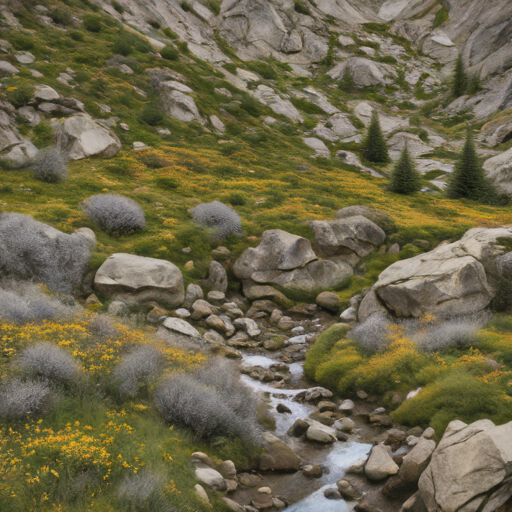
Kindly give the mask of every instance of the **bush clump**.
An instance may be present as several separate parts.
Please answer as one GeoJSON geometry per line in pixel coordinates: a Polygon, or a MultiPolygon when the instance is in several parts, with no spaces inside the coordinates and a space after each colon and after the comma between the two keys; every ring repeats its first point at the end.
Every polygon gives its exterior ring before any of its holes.
{"type": "Polygon", "coordinates": [[[20,354],[17,362],[17,366],[31,376],[41,378],[58,383],[69,384],[77,380],[80,374],[80,367],[69,354],[65,350],[58,346],[48,342],[41,342],[27,348],[20,354]]]}
{"type": "Polygon", "coordinates": [[[100,16],[94,15],[87,15],[84,19],[84,28],[88,31],[94,33],[99,33],[102,29],[103,28],[102,24],[102,20],[100,16]]]}
{"type": "Polygon", "coordinates": [[[129,198],[123,196],[112,194],[100,194],[92,196],[82,203],[82,209],[89,219],[101,229],[110,234],[117,235],[124,235],[134,233],[143,230],[146,226],[145,216],[143,210],[137,202],[129,198]]]}
{"type": "Polygon", "coordinates": [[[32,164],[32,172],[34,177],[40,181],[48,183],[56,183],[64,181],[67,176],[67,157],[63,151],[57,146],[52,146],[39,151],[32,164]]]}
{"type": "Polygon", "coordinates": [[[147,386],[155,381],[158,377],[163,367],[164,359],[160,351],[156,347],[149,345],[137,347],[129,353],[123,356],[114,371],[114,377],[119,384],[119,389],[120,393],[123,398],[136,395],[139,390],[142,386],[147,386]]]}
{"type": "Polygon", "coordinates": [[[423,427],[431,426],[439,433],[443,432],[450,421],[457,419],[469,423],[486,418],[490,419],[496,423],[502,423],[510,419],[512,412],[512,404],[504,398],[501,390],[467,373],[460,371],[449,375],[429,385],[419,393],[416,397],[406,401],[392,414],[393,419],[399,423],[412,426],[419,425],[423,427]]]}
{"type": "Polygon", "coordinates": [[[170,512],[174,509],[167,504],[164,491],[165,481],[163,475],[147,469],[135,474],[127,475],[121,483],[117,492],[117,497],[121,506],[123,511],[130,512],[148,512],[155,511],[170,512]]]}
{"type": "Polygon", "coordinates": [[[216,240],[222,240],[231,235],[242,236],[242,224],[239,215],[232,209],[226,205],[218,201],[212,201],[214,202],[201,204],[189,210],[192,215],[194,222],[199,226],[213,230],[213,235],[216,240]]]}
{"type": "Polygon", "coordinates": [[[156,406],[166,421],[179,424],[189,428],[199,437],[210,440],[218,436],[225,436],[232,435],[249,441],[254,440],[257,432],[255,413],[255,405],[252,392],[241,383],[235,371],[231,370],[225,364],[199,373],[194,376],[187,374],[178,373],[169,378],[156,392],[155,400],[156,406]]]}
{"type": "Polygon", "coordinates": [[[3,287],[7,286],[8,289],[0,289],[0,320],[23,324],[31,322],[40,322],[44,320],[53,320],[66,317],[76,311],[75,309],[66,307],[57,300],[46,295],[35,285],[16,282],[6,284],[2,283],[3,287]]]}
{"type": "Polygon", "coordinates": [[[6,88],[5,93],[7,100],[11,103],[17,108],[27,105],[34,95],[35,89],[32,83],[25,79],[19,79],[11,86],[6,88]]]}
{"type": "Polygon", "coordinates": [[[167,45],[160,51],[161,57],[167,60],[174,61],[175,61],[179,60],[180,55],[178,51],[175,47],[171,45],[167,45]]]}
{"type": "Polygon", "coordinates": [[[52,390],[46,381],[40,380],[30,380],[14,379],[3,384],[0,390],[0,418],[11,420],[18,420],[23,419],[30,415],[37,415],[44,412],[50,407],[52,396],[52,390]]]}

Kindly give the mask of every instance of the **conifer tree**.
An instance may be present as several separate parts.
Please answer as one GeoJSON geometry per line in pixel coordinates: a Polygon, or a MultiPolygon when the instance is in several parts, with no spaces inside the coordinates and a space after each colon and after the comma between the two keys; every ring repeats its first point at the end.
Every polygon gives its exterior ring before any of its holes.
{"type": "Polygon", "coordinates": [[[459,53],[455,66],[452,87],[453,97],[457,98],[465,94],[466,94],[468,86],[468,78],[466,73],[462,55],[459,53]]]}
{"type": "Polygon", "coordinates": [[[421,187],[420,175],[416,169],[413,160],[410,155],[407,143],[406,144],[400,158],[392,171],[390,183],[390,191],[401,194],[412,194],[419,191],[421,187]]]}
{"type": "Polygon", "coordinates": [[[349,65],[347,64],[344,69],[342,77],[339,86],[339,88],[345,92],[349,93],[353,92],[355,85],[353,74],[351,69],[349,65]]]}
{"type": "Polygon", "coordinates": [[[390,162],[388,151],[385,139],[382,132],[377,111],[374,108],[371,121],[364,144],[363,154],[366,159],[371,162],[385,164],[390,162]]]}
{"type": "Polygon", "coordinates": [[[453,199],[466,198],[483,202],[488,201],[492,193],[492,186],[486,177],[485,172],[479,162],[475,147],[474,141],[470,130],[468,129],[466,140],[460,156],[450,181],[447,191],[448,196],[453,199]]]}

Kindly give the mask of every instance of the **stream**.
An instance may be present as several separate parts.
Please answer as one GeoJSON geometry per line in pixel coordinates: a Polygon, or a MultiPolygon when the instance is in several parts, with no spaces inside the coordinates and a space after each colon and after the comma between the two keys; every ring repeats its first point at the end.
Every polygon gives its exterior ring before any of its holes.
{"type": "MultiPolygon", "coordinates": [[[[353,510],[353,506],[342,500],[329,500],[324,497],[324,491],[328,488],[336,487],[336,483],[343,478],[347,469],[354,464],[365,459],[371,449],[371,445],[354,442],[342,442],[338,441],[328,446],[319,446],[312,443],[302,443],[306,458],[309,462],[321,465],[324,469],[324,474],[320,479],[313,480],[304,476],[300,473],[292,476],[284,476],[272,475],[268,484],[276,494],[282,495],[295,503],[286,508],[284,512],[348,512],[353,510]]],[[[241,375],[242,382],[257,392],[268,393],[276,423],[276,429],[273,433],[279,437],[285,436],[288,430],[298,418],[306,418],[318,408],[314,405],[292,401],[294,396],[305,389],[300,387],[284,389],[277,388],[253,379],[247,375],[241,375]],[[291,414],[280,414],[276,412],[276,406],[281,403],[285,405],[291,410],[291,414]]],[[[243,364],[250,366],[259,366],[267,368],[280,361],[261,355],[243,353],[243,364]]],[[[292,380],[289,386],[304,384],[303,379],[304,375],[302,362],[289,365],[292,380]]]]}

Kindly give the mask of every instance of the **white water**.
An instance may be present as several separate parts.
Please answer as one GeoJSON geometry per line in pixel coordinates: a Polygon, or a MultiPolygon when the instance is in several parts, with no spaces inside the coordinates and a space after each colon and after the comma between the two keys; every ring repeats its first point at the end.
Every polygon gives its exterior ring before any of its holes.
{"type": "MultiPolygon", "coordinates": [[[[329,472],[320,478],[321,488],[301,501],[290,506],[284,512],[351,512],[354,508],[342,500],[329,500],[324,497],[324,492],[327,488],[336,487],[336,482],[343,478],[347,469],[354,464],[365,459],[371,449],[371,445],[352,442],[335,442],[321,464],[329,467],[329,472]]],[[[317,410],[315,406],[305,403],[294,402],[292,398],[304,389],[279,389],[255,380],[246,375],[242,375],[240,380],[256,391],[270,393],[270,399],[276,421],[275,435],[284,435],[297,419],[307,418],[311,413],[317,410]],[[293,412],[281,414],[275,412],[275,407],[280,403],[285,405],[293,412]]],[[[277,362],[264,356],[250,355],[244,355],[244,361],[249,364],[268,367],[277,362]]],[[[303,373],[303,363],[294,363],[289,366],[293,377],[300,377],[303,373]]]]}
{"type": "Polygon", "coordinates": [[[323,476],[319,481],[325,485],[318,490],[301,501],[292,505],[284,510],[287,512],[348,512],[352,510],[352,507],[342,500],[330,500],[325,498],[324,491],[329,488],[336,488],[336,482],[343,478],[347,469],[352,465],[365,459],[371,449],[371,445],[358,443],[342,443],[338,442],[333,445],[333,448],[324,460],[324,464],[330,468],[330,473],[323,476]]]}

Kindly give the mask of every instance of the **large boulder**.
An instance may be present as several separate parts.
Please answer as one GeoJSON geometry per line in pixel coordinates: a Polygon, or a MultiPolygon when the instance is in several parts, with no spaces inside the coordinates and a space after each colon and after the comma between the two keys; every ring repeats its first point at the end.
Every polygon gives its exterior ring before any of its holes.
{"type": "Polygon", "coordinates": [[[432,251],[395,263],[382,272],[372,290],[362,301],[359,311],[359,320],[363,321],[376,312],[389,312],[399,317],[419,317],[427,313],[436,316],[446,316],[472,314],[484,310],[494,298],[495,292],[493,284],[498,273],[497,260],[504,252],[503,246],[499,246],[498,239],[512,237],[512,228],[475,228],[470,230],[457,242],[442,244],[432,251]]]}
{"type": "Polygon", "coordinates": [[[431,462],[419,480],[419,493],[429,512],[448,512],[465,511],[494,512],[506,503],[512,496],[512,422],[497,427],[489,420],[481,420],[469,425],[457,420],[450,423],[441,441],[432,456],[431,462]]]}
{"type": "Polygon", "coordinates": [[[246,296],[252,300],[265,297],[270,297],[281,294],[268,285],[273,285],[286,290],[314,294],[341,284],[345,279],[353,274],[353,268],[341,258],[336,258],[329,260],[319,260],[313,250],[309,240],[280,230],[270,230],[263,233],[259,247],[247,249],[235,263],[234,268],[235,275],[244,281],[244,291],[247,290],[246,296]]]}
{"type": "Polygon", "coordinates": [[[299,470],[301,465],[301,459],[294,453],[290,447],[273,434],[267,432],[263,436],[264,441],[263,452],[259,457],[258,463],[260,471],[291,472],[295,472],[299,470]]]}
{"type": "Polygon", "coordinates": [[[389,447],[379,444],[374,446],[366,463],[364,470],[366,477],[371,480],[376,481],[383,480],[390,476],[398,474],[399,468],[391,456],[389,447]]]}
{"type": "Polygon", "coordinates": [[[204,121],[200,114],[193,97],[181,91],[170,88],[164,88],[161,93],[161,98],[164,111],[169,116],[179,120],[187,122],[196,121],[204,124],[204,121]]]}
{"type": "Polygon", "coordinates": [[[110,158],[116,155],[121,150],[121,143],[115,134],[111,131],[95,122],[92,117],[86,114],[78,114],[63,120],[55,121],[52,125],[58,141],[68,154],[69,158],[73,160],[78,160],[94,156],[98,156],[110,158]]]}
{"type": "Polygon", "coordinates": [[[487,175],[501,191],[507,194],[512,194],[512,149],[511,149],[487,160],[484,164],[484,168],[486,171],[487,175]]]}
{"type": "Polygon", "coordinates": [[[388,84],[392,82],[392,77],[396,76],[396,72],[393,67],[387,64],[377,63],[369,59],[361,57],[354,57],[348,59],[337,65],[326,74],[337,80],[343,76],[347,65],[351,72],[356,86],[363,87],[388,84]]]}
{"type": "Polygon", "coordinates": [[[247,279],[256,277],[260,274],[278,271],[290,271],[299,268],[303,268],[309,263],[318,259],[311,246],[310,241],[302,237],[288,233],[282,230],[277,229],[265,231],[262,236],[261,243],[255,248],[250,248],[246,250],[234,264],[234,271],[236,276],[241,279],[247,279]]]}
{"type": "Polygon", "coordinates": [[[314,232],[316,245],[328,256],[343,255],[356,255],[358,258],[366,256],[375,250],[376,247],[384,242],[386,238],[384,231],[372,221],[365,217],[359,215],[351,217],[327,221],[312,221],[311,226],[314,232]]]}
{"type": "Polygon", "coordinates": [[[65,234],[52,227],[37,221],[26,215],[11,213],[0,214],[0,276],[22,280],[32,280],[44,284],[54,291],[67,294],[76,292],[79,288],[84,277],[91,254],[94,249],[96,242],[94,233],[89,228],[82,228],[71,234],[65,234]]]}
{"type": "Polygon", "coordinates": [[[119,253],[111,256],[105,261],[96,274],[94,282],[95,289],[106,297],[124,301],[129,304],[140,305],[156,302],[168,308],[177,308],[184,302],[184,286],[182,273],[176,265],[168,261],[128,254],[119,253]]]}

